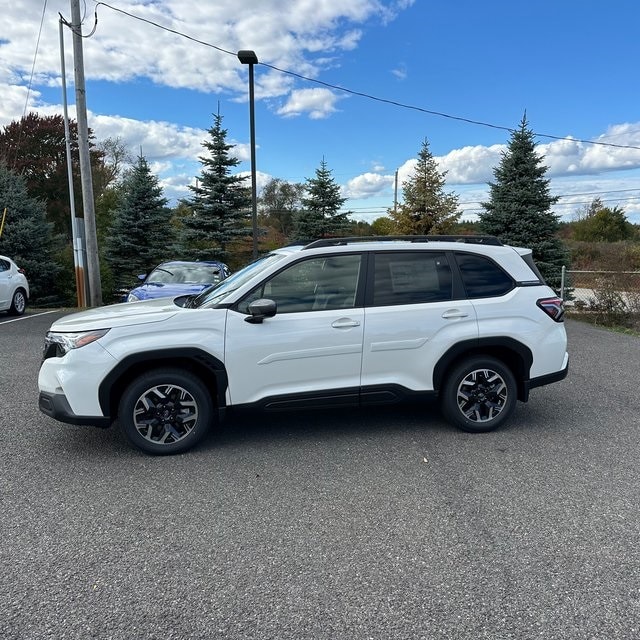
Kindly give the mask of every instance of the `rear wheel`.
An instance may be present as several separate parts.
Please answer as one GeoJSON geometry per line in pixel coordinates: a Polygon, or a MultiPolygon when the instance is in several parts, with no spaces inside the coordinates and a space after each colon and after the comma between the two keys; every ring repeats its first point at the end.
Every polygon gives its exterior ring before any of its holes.
{"type": "Polygon", "coordinates": [[[142,375],[133,381],[125,391],[119,404],[119,421],[121,429],[128,440],[137,448],[148,453],[159,455],[172,454],[183,452],[195,446],[207,433],[213,421],[214,409],[210,394],[203,382],[195,375],[179,369],[160,369],[142,375]]]}
{"type": "Polygon", "coordinates": [[[9,314],[19,316],[25,313],[26,305],[27,300],[25,291],[22,289],[17,289],[14,293],[9,311],[9,314]]]}
{"type": "Polygon", "coordinates": [[[516,381],[510,369],[500,361],[491,357],[474,357],[463,361],[451,371],[445,382],[442,394],[442,411],[449,422],[468,432],[486,432],[496,429],[509,418],[515,408],[517,397],[516,381]]]}

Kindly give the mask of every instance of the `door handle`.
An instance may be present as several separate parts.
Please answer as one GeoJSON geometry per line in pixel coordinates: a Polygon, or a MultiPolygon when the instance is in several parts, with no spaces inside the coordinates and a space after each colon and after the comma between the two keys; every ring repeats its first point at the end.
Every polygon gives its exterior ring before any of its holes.
{"type": "Polygon", "coordinates": [[[455,309],[445,311],[442,315],[442,318],[446,319],[457,318],[464,318],[470,315],[466,312],[461,310],[455,309]]]}
{"type": "Polygon", "coordinates": [[[346,318],[343,318],[336,320],[332,323],[331,327],[338,329],[347,328],[351,328],[360,326],[360,322],[358,321],[346,318]]]}

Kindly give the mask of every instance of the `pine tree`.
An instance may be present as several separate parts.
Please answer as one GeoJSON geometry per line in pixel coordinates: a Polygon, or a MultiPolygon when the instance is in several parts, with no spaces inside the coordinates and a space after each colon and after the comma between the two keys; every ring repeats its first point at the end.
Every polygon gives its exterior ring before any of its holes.
{"type": "Polygon", "coordinates": [[[60,238],[53,235],[53,223],[47,222],[45,205],[39,200],[29,196],[25,179],[0,164],[0,220],[6,207],[6,214],[0,244],[0,254],[10,257],[26,272],[30,287],[31,302],[43,304],[50,302],[59,302],[60,289],[57,285],[57,278],[61,270],[54,258],[54,254],[60,247],[60,238]]]}
{"type": "Polygon", "coordinates": [[[303,209],[297,215],[295,221],[295,235],[297,240],[310,240],[319,238],[340,236],[349,226],[348,213],[338,212],[347,199],[340,196],[340,188],[333,178],[331,170],[327,166],[324,157],[316,170],[314,178],[307,178],[305,185],[307,197],[302,198],[303,209]]]}
{"type": "Polygon", "coordinates": [[[544,278],[552,287],[559,288],[562,266],[568,264],[568,254],[561,240],[556,235],[559,226],[558,217],[550,210],[559,198],[550,195],[549,180],[545,178],[547,168],[535,151],[534,134],[528,127],[525,113],[518,129],[513,131],[507,149],[503,154],[500,164],[494,169],[495,182],[490,183],[490,200],[482,205],[484,211],[479,214],[482,232],[496,236],[506,244],[531,248],[533,252],[533,257],[544,278]]]}
{"type": "Polygon", "coordinates": [[[439,172],[434,158],[430,151],[428,141],[425,139],[420,150],[416,167],[414,172],[409,179],[403,182],[403,203],[399,205],[395,211],[390,211],[389,216],[394,220],[397,232],[401,234],[416,235],[445,233],[449,232],[460,216],[458,209],[458,196],[444,191],[446,172],[439,172]]]}
{"type": "Polygon", "coordinates": [[[132,285],[137,275],[148,272],[159,262],[168,257],[167,253],[172,239],[171,210],[166,207],[167,201],[156,176],[152,174],[145,158],[140,154],[136,163],[126,175],[119,191],[119,201],[112,213],[112,222],[107,240],[106,259],[111,267],[116,288],[132,285]]]}
{"type": "Polygon", "coordinates": [[[196,259],[228,259],[230,242],[250,236],[252,230],[247,223],[250,219],[251,211],[251,190],[245,184],[246,176],[233,175],[232,170],[241,162],[229,154],[234,145],[226,143],[227,130],[222,128],[222,117],[219,113],[214,116],[214,126],[208,130],[211,139],[202,143],[209,155],[199,157],[202,166],[202,170],[196,186],[190,187],[194,195],[189,203],[192,209],[192,215],[183,218],[182,247],[184,255],[196,259]]]}

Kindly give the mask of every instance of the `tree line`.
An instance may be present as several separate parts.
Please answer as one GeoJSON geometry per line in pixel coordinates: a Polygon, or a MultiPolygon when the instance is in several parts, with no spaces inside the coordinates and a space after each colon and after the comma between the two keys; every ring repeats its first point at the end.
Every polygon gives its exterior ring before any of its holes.
{"type": "MultiPolygon", "coordinates": [[[[287,243],[347,235],[486,233],[496,236],[506,243],[531,248],[538,267],[551,286],[558,286],[561,267],[569,264],[569,252],[561,237],[559,217],[551,211],[558,198],[551,196],[543,160],[535,153],[534,135],[523,116],[489,184],[489,197],[475,223],[461,222],[457,195],[446,190],[446,172],[440,172],[427,139],[423,140],[413,172],[402,185],[402,201],[371,224],[353,220],[351,213],[344,211],[345,200],[324,156],[313,176],[298,184],[274,178],[263,187],[258,203],[259,251],[264,252],[287,243]]],[[[222,116],[218,111],[204,141],[200,172],[190,189],[191,195],[170,208],[161,185],[142,152],[134,159],[119,138],[97,142],[91,133],[90,148],[101,272],[105,302],[111,302],[110,292],[134,285],[137,274],[149,272],[157,263],[167,259],[205,260],[219,259],[235,270],[252,258],[251,192],[247,177],[239,174],[222,116]]],[[[34,303],[74,305],[75,293],[71,220],[63,116],[41,116],[31,113],[0,131],[0,215],[6,208],[5,223],[0,240],[0,252],[16,259],[28,271],[34,303]]],[[[608,209],[597,199],[573,224],[576,239],[595,237],[614,240],[632,238],[637,231],[619,208],[608,209]]],[[[76,215],[82,216],[76,123],[70,125],[76,215]]]]}

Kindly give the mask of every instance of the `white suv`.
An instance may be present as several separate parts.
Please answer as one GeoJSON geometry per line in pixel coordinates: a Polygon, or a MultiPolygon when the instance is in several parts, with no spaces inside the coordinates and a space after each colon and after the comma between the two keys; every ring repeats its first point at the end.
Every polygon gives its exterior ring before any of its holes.
{"type": "Polygon", "coordinates": [[[199,295],[113,305],[66,316],[55,322],[46,337],[39,379],[39,409],[59,421],[108,427],[116,418],[131,444],[149,453],[164,454],[184,451],[197,443],[226,408],[255,406],[268,409],[358,406],[438,395],[445,418],[465,431],[480,432],[496,429],[511,415],[517,400],[527,401],[530,389],[563,379],[569,370],[562,301],[544,282],[532,260],[531,250],[501,245],[495,238],[480,236],[413,236],[409,237],[329,239],[273,251],[199,295]]]}

